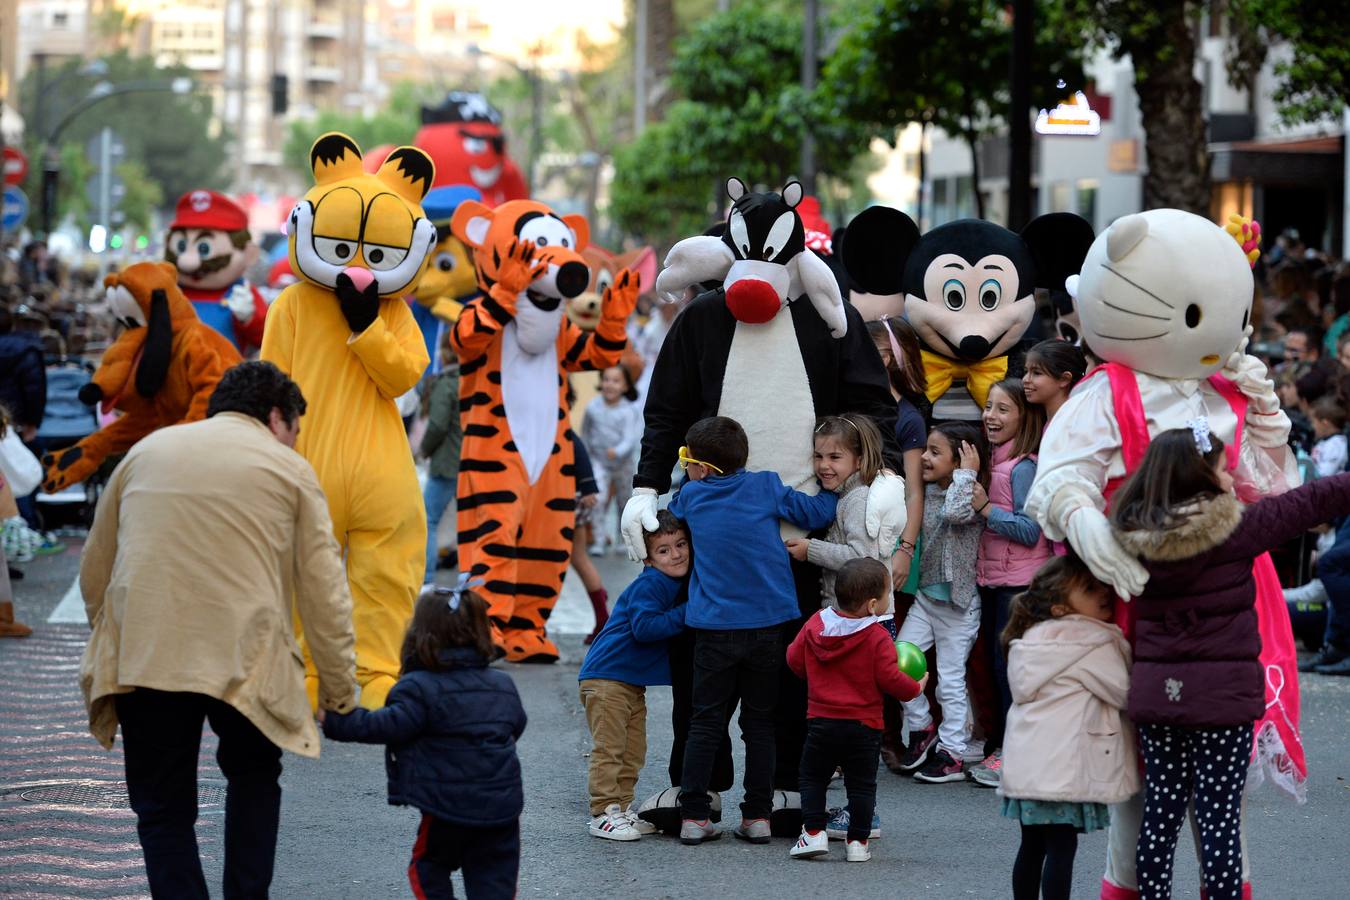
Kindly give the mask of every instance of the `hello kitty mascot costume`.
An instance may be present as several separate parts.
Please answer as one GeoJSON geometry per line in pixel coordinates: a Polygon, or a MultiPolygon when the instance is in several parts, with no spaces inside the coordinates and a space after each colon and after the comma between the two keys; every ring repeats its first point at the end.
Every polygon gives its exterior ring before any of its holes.
{"type": "MultiPolygon", "coordinates": [[[[1258,253],[1259,225],[1235,216],[1225,229],[1186,211],[1159,209],[1122,217],[1096,238],[1079,273],[1066,286],[1076,296],[1084,342],[1105,362],[1083,381],[1048,426],[1041,447],[1037,476],[1025,506],[1051,540],[1067,541],[1099,578],[1113,585],[1122,597],[1139,594],[1148,578],[1144,568],[1116,542],[1105,513],[1114,489],[1139,465],[1152,435],[1204,418],[1225,443],[1238,497],[1246,502],[1285,491],[1301,480],[1287,442],[1290,425],[1262,362],[1246,353],[1253,294],[1251,267],[1258,253]]],[[[1256,560],[1257,608],[1267,676],[1267,711],[1257,727],[1249,785],[1267,778],[1302,799],[1306,769],[1298,728],[1299,707],[1295,649],[1280,586],[1268,554],[1256,560]]],[[[1134,858],[1143,804],[1142,795],[1112,808],[1108,863],[1101,894],[1103,900],[1138,897],[1134,858]]],[[[1119,603],[1116,618],[1128,636],[1133,632],[1129,604],[1119,603]]],[[[1245,857],[1243,896],[1250,896],[1245,857]]]]}

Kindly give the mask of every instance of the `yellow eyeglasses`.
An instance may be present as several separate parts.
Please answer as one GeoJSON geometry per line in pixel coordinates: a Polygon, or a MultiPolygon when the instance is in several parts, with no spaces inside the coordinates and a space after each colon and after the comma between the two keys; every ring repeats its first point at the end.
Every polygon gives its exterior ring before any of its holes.
{"type": "Polygon", "coordinates": [[[678,460],[681,469],[687,469],[688,465],[692,463],[702,465],[720,475],[725,474],[722,469],[714,465],[692,457],[687,446],[683,446],[679,448],[678,460]]]}

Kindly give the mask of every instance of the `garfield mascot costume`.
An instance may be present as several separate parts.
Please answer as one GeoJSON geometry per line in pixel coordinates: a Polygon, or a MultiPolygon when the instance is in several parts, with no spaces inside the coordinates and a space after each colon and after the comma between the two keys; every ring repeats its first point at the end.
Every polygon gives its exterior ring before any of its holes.
{"type": "Polygon", "coordinates": [[[519,199],[493,209],[472,200],[460,204],[452,220],[452,232],[473,249],[481,296],[466,305],[450,338],[460,361],[460,408],[464,435],[458,485],[459,569],[485,581],[479,592],[488,600],[494,635],[510,661],[548,663],[558,660],[558,649],[546,634],[545,624],[557,600],[570,557],[576,504],[573,442],[567,414],[566,373],[601,370],[616,364],[627,344],[625,325],[639,296],[639,276],[625,269],[605,291],[595,332],[585,332],[564,317],[564,304],[587,289],[591,274],[580,252],[588,242],[588,225],[580,215],[559,216],[543,203],[519,199]]]}
{"type": "MultiPolygon", "coordinates": [[[[346,135],[328,132],[315,142],[309,154],[316,184],[295,205],[289,219],[289,258],[299,281],[282,292],[269,311],[261,354],[295,379],[309,404],[295,449],[312,463],[327,497],[336,537],[344,552],[353,605],[358,680],[362,686],[361,704],[369,709],[382,706],[400,671],[400,647],[424,573],[426,530],[422,500],[410,450],[395,399],[415,385],[430,361],[422,336],[404,298],[417,281],[436,242],[436,230],[419,205],[435,174],[430,158],[415,147],[396,148],[373,176],[363,171],[360,148],[346,135]]],[[[312,695],[317,683],[312,665],[307,662],[307,683],[312,695]]]]}
{"type": "Polygon", "coordinates": [[[179,273],[171,263],[142,261],[104,279],[108,306],[124,330],[106,351],[90,382],[80,389],[79,399],[88,405],[100,404],[103,414],[115,409],[122,413],[116,420],[70,447],[44,456],[45,478],[41,490],[52,494],[92,476],[109,456],[127,452],[136,442],[158,428],[204,419],[210,397],[223,373],[242,359],[229,339],[203,323],[177,284],[179,273]]]}

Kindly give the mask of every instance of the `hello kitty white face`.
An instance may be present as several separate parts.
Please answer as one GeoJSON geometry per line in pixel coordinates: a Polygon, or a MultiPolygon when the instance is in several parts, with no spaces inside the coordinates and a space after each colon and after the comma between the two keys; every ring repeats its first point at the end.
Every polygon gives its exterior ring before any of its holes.
{"type": "Polygon", "coordinates": [[[1238,244],[1224,229],[1201,217],[1180,210],[1158,209],[1120,218],[1096,239],[1070,292],[1075,293],[1084,342],[1100,357],[1161,378],[1204,379],[1218,372],[1241,341],[1252,312],[1253,282],[1250,265],[1238,244]]]}

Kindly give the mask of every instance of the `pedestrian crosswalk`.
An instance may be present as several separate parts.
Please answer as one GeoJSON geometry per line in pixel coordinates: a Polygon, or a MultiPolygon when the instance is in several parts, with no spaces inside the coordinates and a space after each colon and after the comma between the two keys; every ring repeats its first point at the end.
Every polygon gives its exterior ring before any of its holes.
{"type": "MultiPolygon", "coordinates": [[[[78,681],[79,661],[89,634],[76,584],[66,597],[74,596],[80,624],[62,624],[58,618],[26,639],[7,641],[0,656],[0,898],[143,898],[149,895],[133,812],[127,805],[120,748],[105,752],[90,735],[78,681]]],[[[219,851],[219,816],[203,815],[198,822],[198,838],[204,862],[219,851]]],[[[202,760],[212,760],[216,740],[209,733],[204,738],[202,760]]],[[[218,780],[218,771],[202,768],[202,775],[218,780]]]]}

